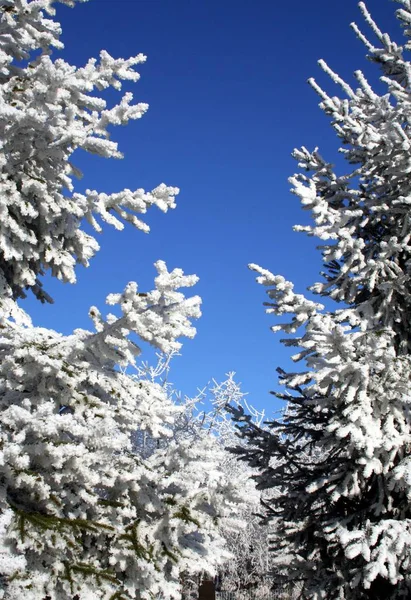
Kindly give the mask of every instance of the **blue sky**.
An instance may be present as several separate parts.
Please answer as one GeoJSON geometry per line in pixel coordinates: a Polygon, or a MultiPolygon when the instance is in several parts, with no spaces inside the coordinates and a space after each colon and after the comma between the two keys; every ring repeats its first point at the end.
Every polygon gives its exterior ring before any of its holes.
{"type": "MultiPolygon", "coordinates": [[[[375,78],[378,70],[364,59],[364,49],[348,26],[353,19],[362,25],[356,1],[331,2],[327,0],[279,2],[272,0],[92,0],[73,9],[57,7],[66,48],[61,57],[79,66],[102,49],[119,58],[143,52],[149,61],[140,68],[141,80],[133,89],[136,101],[149,102],[150,110],[142,120],[112,131],[126,157],[119,162],[78,155],[77,163],[85,172],[77,190],[89,188],[110,192],[141,187],[151,189],[162,182],[181,188],[177,209],[165,215],[153,210],[146,216],[152,230],[148,236],[129,227],[119,233],[107,226],[98,238],[101,248],[88,269],[79,268],[76,286],[49,281],[48,287],[56,304],[44,306],[30,298],[23,302],[36,324],[68,333],[77,327],[91,327],[87,314],[91,304],[103,309],[107,293],[121,291],[129,280],[136,280],[142,288],[151,288],[154,274],[153,263],[160,258],[201,278],[195,291],[203,297],[203,318],[197,323],[198,337],[184,344],[181,357],[175,358],[170,378],[185,394],[193,394],[211,378],[222,379],[226,371],[235,371],[252,403],[270,412],[280,406],[268,392],[276,387],[276,367],[290,368],[289,354],[280,344],[280,335],[268,331],[273,319],[263,314],[264,289],[256,284],[246,264],[255,262],[294,281],[299,293],[318,278],[320,257],[312,240],[292,231],[292,225],[308,220],[295,197],[290,194],[287,178],[297,170],[290,151],[303,144],[310,149],[316,146],[329,161],[336,161],[337,140],[318,106],[318,98],[305,81],[312,75],[332,93],[333,86],[315,65],[320,57],[346,79],[358,67],[375,78]]],[[[370,0],[367,4],[383,29],[398,30],[394,17],[395,5],[388,0],[370,0]]]]}

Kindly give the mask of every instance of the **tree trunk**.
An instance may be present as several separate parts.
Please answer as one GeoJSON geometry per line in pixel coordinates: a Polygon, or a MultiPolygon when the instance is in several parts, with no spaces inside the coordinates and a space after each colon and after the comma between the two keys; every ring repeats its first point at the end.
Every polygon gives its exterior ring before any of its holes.
{"type": "Polygon", "coordinates": [[[396,586],[392,584],[388,581],[380,576],[378,576],[372,583],[370,588],[367,592],[368,597],[373,600],[389,600],[392,596],[396,589],[396,586]]]}
{"type": "Polygon", "coordinates": [[[215,600],[215,585],[214,580],[203,580],[199,587],[199,594],[198,599],[201,600],[215,600]]]}

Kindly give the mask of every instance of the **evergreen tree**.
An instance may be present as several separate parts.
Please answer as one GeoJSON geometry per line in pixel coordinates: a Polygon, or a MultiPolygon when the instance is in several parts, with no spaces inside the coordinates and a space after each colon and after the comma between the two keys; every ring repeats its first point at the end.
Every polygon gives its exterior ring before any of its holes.
{"type": "Polygon", "coordinates": [[[342,176],[316,149],[312,153],[304,148],[293,153],[303,171],[291,178],[294,193],[300,198],[303,208],[311,211],[314,225],[296,228],[320,239],[324,269],[322,281],[310,289],[328,300],[325,307],[294,292],[292,283],[253,264],[249,267],[258,273],[258,282],[268,288],[267,312],[286,319],[272,328],[292,335],[282,343],[298,349],[293,360],[306,362],[302,372],[280,372],[280,380],[289,390],[279,396],[289,403],[284,418],[270,423],[269,431],[260,428],[240,409],[234,410],[239,427],[250,446],[239,454],[260,470],[259,488],[270,490],[273,498],[266,502],[267,516],[275,522],[276,532],[273,542],[274,559],[284,581],[301,582],[303,598],[392,599],[411,597],[411,411],[410,399],[411,353],[411,173],[411,63],[406,57],[411,48],[411,0],[399,0],[398,18],[404,28],[405,42],[400,47],[378,28],[363,2],[359,6],[374,39],[370,41],[354,23],[352,27],[367,49],[369,59],[382,70],[381,80],[386,89],[382,95],[375,91],[360,70],[355,72],[357,83],[355,90],[320,60],[320,66],[342,90],[343,97],[330,96],[312,79],[310,83],[321,97],[321,108],[330,117],[349,168],[342,176]]]}
{"type": "MultiPolygon", "coordinates": [[[[135,282],[129,283],[122,293],[109,295],[106,302],[117,307],[117,316],[110,314],[105,319],[95,306],[89,310],[96,331],[75,330],[69,337],[31,325],[29,316],[15,302],[30,289],[41,301],[50,300],[40,283],[45,271],[65,282],[75,282],[75,264],[86,265],[99,246],[82,228],[84,218],[100,231],[96,216],[121,229],[125,220],[146,232],[148,228],[139,218],[152,204],[165,211],[174,207],[177,189],[162,184],[149,193],[141,189],[108,194],[91,191],[75,193],[72,178],[81,175],[69,159],[77,148],[109,158],[121,156],[115,143],[108,139],[107,127],[141,117],[148,106],[132,103],[132,94],[126,93],[112,109],[97,93],[109,87],[120,90],[122,80],[138,81],[134,66],[146,60],[142,54],[127,60],[113,58],[105,52],[79,69],[53,56],[53,49],[61,50],[60,25],[53,20],[54,0],[0,0],[0,546],[0,598],[11,600],[121,600],[181,597],[181,577],[184,572],[213,574],[228,554],[221,527],[238,527],[231,518],[241,503],[239,487],[217,469],[223,455],[209,436],[193,444],[188,440],[173,440],[173,425],[180,412],[159,383],[127,375],[126,368],[134,365],[141,350],[135,341],[136,336],[166,354],[180,350],[180,338],[195,336],[192,320],[200,316],[200,300],[197,296],[186,298],[179,288],[193,286],[198,279],[158,262],[154,290],[142,293],[135,282]],[[151,453],[142,456],[135,451],[135,432],[145,432],[158,442],[151,453]]],[[[61,0],[65,5],[74,6],[74,0],[61,0]]]]}

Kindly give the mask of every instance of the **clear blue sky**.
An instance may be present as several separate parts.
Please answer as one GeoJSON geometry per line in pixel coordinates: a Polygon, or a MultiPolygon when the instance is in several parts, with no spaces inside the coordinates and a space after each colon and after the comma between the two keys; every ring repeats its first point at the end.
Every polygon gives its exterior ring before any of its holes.
{"type": "MultiPolygon", "coordinates": [[[[321,260],[311,240],[292,231],[292,225],[307,220],[296,198],[290,194],[287,179],[297,169],[290,154],[294,146],[318,147],[331,162],[336,158],[337,141],[318,106],[318,98],[305,81],[313,75],[331,91],[332,87],[315,63],[321,57],[335,70],[348,79],[356,68],[376,76],[378,69],[365,61],[363,47],[348,26],[352,20],[362,21],[355,0],[334,1],[326,0],[279,2],[272,0],[92,0],[73,9],[58,6],[58,19],[63,24],[64,58],[79,66],[102,49],[119,58],[143,52],[149,61],[140,68],[141,80],[133,89],[136,101],[149,102],[150,110],[142,120],[112,131],[126,157],[121,161],[76,157],[85,175],[78,189],[90,188],[108,192],[140,187],[151,189],[161,182],[181,187],[177,209],[165,215],[153,209],[146,217],[153,231],[147,236],[131,228],[119,233],[107,226],[98,239],[102,248],[88,269],[79,268],[77,286],[52,282],[48,285],[56,304],[43,306],[29,298],[22,304],[32,314],[35,324],[68,333],[77,327],[90,327],[87,312],[93,303],[105,311],[104,301],[107,293],[121,291],[129,280],[137,280],[142,288],[151,288],[155,261],[163,258],[171,268],[178,266],[201,277],[196,290],[203,298],[203,314],[195,340],[185,342],[181,356],[174,361],[171,378],[185,394],[192,394],[211,378],[222,379],[226,371],[235,370],[251,402],[270,411],[279,405],[268,392],[276,386],[276,366],[289,367],[288,354],[280,344],[280,335],[269,332],[272,319],[263,313],[264,289],[256,284],[247,264],[253,261],[294,281],[299,292],[317,279],[321,260]]],[[[384,29],[395,30],[394,4],[388,0],[369,0],[368,6],[384,29]]]]}

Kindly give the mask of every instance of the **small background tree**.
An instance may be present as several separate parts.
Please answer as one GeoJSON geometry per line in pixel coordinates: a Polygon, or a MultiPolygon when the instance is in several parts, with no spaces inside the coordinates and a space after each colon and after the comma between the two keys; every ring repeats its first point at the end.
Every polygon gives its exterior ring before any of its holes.
{"type": "MultiPolygon", "coordinates": [[[[172,438],[155,439],[146,432],[137,432],[135,437],[136,451],[140,454],[147,456],[154,452],[160,443],[166,446],[174,441],[178,443],[189,443],[192,448],[206,440],[215,447],[219,461],[217,467],[228,481],[235,482],[242,494],[242,504],[236,507],[235,512],[236,528],[229,522],[221,522],[220,532],[224,537],[230,556],[218,569],[217,589],[226,592],[234,593],[237,600],[252,597],[256,600],[264,600],[272,597],[273,582],[269,550],[269,530],[262,525],[261,504],[260,494],[256,492],[252,478],[254,471],[244,462],[237,461],[229,449],[238,443],[238,437],[230,414],[227,409],[228,405],[236,406],[238,410],[245,410],[252,415],[252,422],[261,427],[265,413],[257,410],[247,402],[247,396],[235,380],[235,373],[231,372],[223,382],[212,381],[193,398],[182,398],[169,380],[170,361],[171,357],[160,356],[157,366],[152,367],[146,363],[137,368],[137,378],[159,383],[176,404],[180,411],[172,426],[172,438]]],[[[199,579],[197,572],[184,574],[184,589],[186,597],[197,598],[199,579]]]]}

